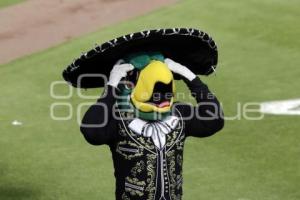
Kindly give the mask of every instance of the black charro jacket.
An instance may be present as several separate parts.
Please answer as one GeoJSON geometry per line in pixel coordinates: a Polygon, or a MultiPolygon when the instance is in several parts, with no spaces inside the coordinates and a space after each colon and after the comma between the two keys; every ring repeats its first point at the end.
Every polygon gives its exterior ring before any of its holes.
{"type": "Polygon", "coordinates": [[[116,185],[116,200],[182,200],[182,184],[183,180],[182,173],[184,142],[187,136],[202,137],[210,136],[222,129],[224,125],[223,114],[218,100],[209,90],[207,86],[197,77],[190,82],[185,81],[197,102],[197,106],[193,106],[188,104],[176,103],[173,106],[173,115],[178,116],[179,122],[176,128],[166,136],[166,143],[164,147],[159,149],[155,146],[151,138],[135,134],[128,128],[129,120],[126,112],[123,112],[114,107],[116,100],[114,93],[115,88],[108,86],[104,95],[99,99],[97,103],[91,106],[86,113],[82,121],[81,130],[86,140],[91,144],[96,145],[100,145],[104,144],[109,145],[112,154],[115,171],[116,185]],[[107,109],[102,106],[105,105],[107,109]]]}

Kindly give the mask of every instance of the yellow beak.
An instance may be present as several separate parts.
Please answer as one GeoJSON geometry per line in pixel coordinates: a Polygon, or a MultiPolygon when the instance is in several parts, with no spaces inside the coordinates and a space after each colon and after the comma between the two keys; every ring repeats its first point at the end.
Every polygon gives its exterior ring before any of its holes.
{"type": "Polygon", "coordinates": [[[154,87],[157,82],[160,82],[166,84],[170,84],[172,81],[172,92],[174,96],[175,90],[175,85],[173,79],[173,75],[169,68],[168,68],[166,64],[160,61],[153,60],[142,70],[141,71],[136,85],[131,94],[131,98],[132,102],[137,109],[142,111],[145,112],[157,112],[162,113],[170,111],[171,107],[173,103],[173,96],[171,99],[168,106],[162,107],[158,107],[152,104],[146,102],[152,98],[154,87]]]}

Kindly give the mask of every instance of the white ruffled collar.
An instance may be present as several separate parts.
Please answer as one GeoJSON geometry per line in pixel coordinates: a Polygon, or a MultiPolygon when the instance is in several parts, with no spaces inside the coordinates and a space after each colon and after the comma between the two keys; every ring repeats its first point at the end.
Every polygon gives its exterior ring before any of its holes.
{"type": "Polygon", "coordinates": [[[179,118],[176,116],[169,116],[162,120],[152,122],[150,121],[145,121],[141,119],[137,118],[133,119],[129,124],[128,126],[135,134],[144,136],[145,137],[151,137],[154,143],[157,148],[162,149],[164,146],[166,142],[166,135],[172,132],[177,126],[179,122],[179,118]]]}

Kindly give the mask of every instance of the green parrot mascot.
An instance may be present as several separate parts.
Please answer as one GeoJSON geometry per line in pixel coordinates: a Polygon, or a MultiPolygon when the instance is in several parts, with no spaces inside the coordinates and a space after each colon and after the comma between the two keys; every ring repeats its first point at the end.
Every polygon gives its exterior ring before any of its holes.
{"type": "MultiPolygon", "coordinates": [[[[183,178],[182,174],[183,164],[183,151],[186,137],[208,137],[221,130],[224,125],[223,112],[219,102],[197,75],[209,75],[215,71],[217,63],[217,48],[213,39],[204,32],[191,28],[174,28],[172,29],[163,29],[151,30],[134,33],[117,38],[96,47],[78,58],[64,70],[63,75],[64,79],[75,87],[84,88],[92,88],[105,87],[104,92],[94,105],[89,108],[83,118],[80,129],[86,141],[93,145],[108,145],[111,151],[115,173],[116,185],[115,196],[116,200],[181,200],[183,194],[182,190],[183,178]],[[189,89],[197,104],[196,106],[175,100],[176,96],[175,80],[183,80],[189,89]]],[[[194,163],[195,169],[201,163],[194,163]]]]}

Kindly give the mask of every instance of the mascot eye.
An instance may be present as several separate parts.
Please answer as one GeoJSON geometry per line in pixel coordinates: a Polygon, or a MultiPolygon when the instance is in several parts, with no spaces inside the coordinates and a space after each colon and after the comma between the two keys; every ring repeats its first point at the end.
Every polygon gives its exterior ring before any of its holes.
{"type": "Polygon", "coordinates": [[[138,73],[139,75],[138,70],[134,69],[135,70],[130,71],[126,77],[126,81],[131,82],[133,86],[134,88],[134,86],[137,82],[138,78],[138,73]]]}
{"type": "Polygon", "coordinates": [[[126,89],[133,89],[135,85],[130,81],[126,81],[125,84],[124,84],[126,89]]]}

